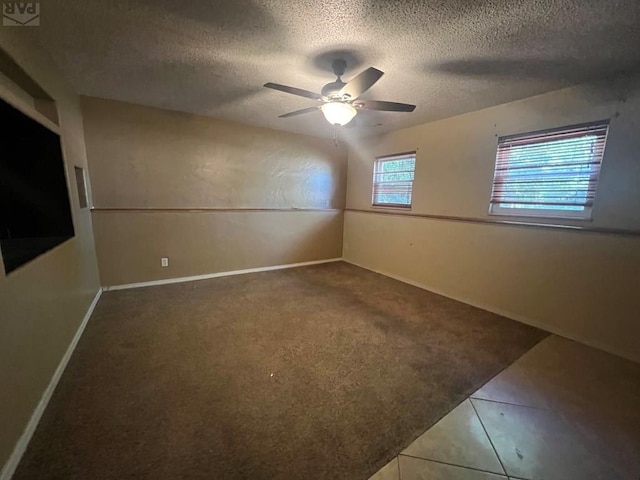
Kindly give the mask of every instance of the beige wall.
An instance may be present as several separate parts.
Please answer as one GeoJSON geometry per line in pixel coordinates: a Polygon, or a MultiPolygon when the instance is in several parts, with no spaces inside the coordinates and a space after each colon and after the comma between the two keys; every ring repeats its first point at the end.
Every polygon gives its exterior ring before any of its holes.
{"type": "MultiPolygon", "coordinates": [[[[372,269],[417,283],[429,289],[640,361],[640,298],[635,290],[640,282],[640,237],[514,226],[503,226],[347,211],[345,215],[344,254],[346,259],[372,269]]],[[[487,214],[498,136],[608,118],[612,118],[609,138],[591,223],[569,222],[579,225],[640,231],[640,171],[639,152],[640,90],[632,86],[640,84],[637,78],[576,87],[376,137],[351,141],[349,154],[347,208],[370,210],[373,158],[378,155],[417,150],[417,160],[412,213],[469,217],[482,219],[493,218],[487,214]]]]}
{"type": "Polygon", "coordinates": [[[342,222],[346,187],[346,147],[335,147],[331,140],[280,132],[171,111],[87,97],[83,97],[82,102],[88,156],[91,167],[96,241],[102,283],[106,286],[340,257],[342,252],[342,222]],[[169,268],[160,268],[160,257],[169,257],[169,268]],[[133,209],[155,209],[150,213],[133,209]]]}
{"type": "Polygon", "coordinates": [[[94,216],[97,248],[101,261],[101,275],[106,285],[119,285],[143,281],[201,275],[273,265],[281,265],[341,257],[343,222],[343,212],[213,212],[191,213],[187,212],[141,213],[95,212],[94,216]],[[170,257],[169,268],[160,267],[160,257],[170,257]]]}
{"type": "MultiPolygon", "coordinates": [[[[68,182],[75,230],[74,237],[6,276],[0,269],[0,467],[7,461],[67,349],[99,287],[90,212],[78,209],[77,192],[73,182],[68,182]]],[[[74,164],[86,168],[86,157],[79,100],[69,89],[51,61],[29,36],[29,29],[13,28],[0,28],[0,45],[57,101],[64,156],[68,179],[74,179],[74,164]]],[[[29,99],[3,78],[1,84],[3,96],[11,95],[11,100],[29,110],[29,99]]]]}

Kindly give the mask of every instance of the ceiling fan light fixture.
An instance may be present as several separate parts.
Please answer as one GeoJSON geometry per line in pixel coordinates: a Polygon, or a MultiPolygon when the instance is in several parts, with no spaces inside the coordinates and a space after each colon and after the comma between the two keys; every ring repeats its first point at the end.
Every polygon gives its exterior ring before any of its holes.
{"type": "Polygon", "coordinates": [[[315,100],[324,103],[314,106],[279,115],[280,118],[287,118],[313,112],[320,109],[328,122],[336,126],[343,126],[349,123],[357,114],[359,110],[371,110],[387,112],[413,112],[416,106],[408,104],[394,102],[369,100],[363,101],[358,100],[360,96],[366,92],[381,78],[384,73],[373,67],[366,69],[348,82],[344,83],[341,78],[346,68],[346,62],[339,59],[333,62],[333,69],[337,79],[323,86],[320,94],[294,87],[275,83],[265,83],[264,87],[290,94],[315,100]]]}
{"type": "Polygon", "coordinates": [[[349,104],[338,101],[324,103],[321,107],[321,111],[328,122],[333,125],[343,126],[349,123],[354,118],[357,113],[357,110],[349,104]]]}

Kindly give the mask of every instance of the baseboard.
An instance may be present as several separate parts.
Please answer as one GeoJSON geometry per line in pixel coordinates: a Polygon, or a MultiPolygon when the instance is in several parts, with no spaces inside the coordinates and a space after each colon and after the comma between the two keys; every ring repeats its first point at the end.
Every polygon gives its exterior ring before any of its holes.
{"type": "Polygon", "coordinates": [[[221,272],[192,276],[172,278],[153,281],[142,282],[103,287],[105,291],[128,289],[169,284],[202,280],[222,277],[234,275],[238,275],[284,269],[313,265],[333,262],[342,261],[342,258],[327,259],[312,261],[290,264],[262,267],[247,269],[221,272]]]}
{"type": "Polygon", "coordinates": [[[448,293],[424,284],[387,272],[374,269],[345,258],[342,261],[388,277],[399,281],[448,298],[506,317],[524,324],[538,328],[567,339],[581,343],[586,345],[638,363],[640,363],[640,356],[631,352],[622,352],[608,344],[601,342],[582,339],[577,337],[570,332],[560,329],[556,326],[552,325],[512,312],[498,308],[492,305],[488,305],[452,295],[448,293]]]}
{"type": "Polygon", "coordinates": [[[0,473],[0,480],[10,480],[14,473],[36,429],[41,418],[64,371],[89,320],[102,293],[102,289],[99,289],[95,296],[71,342],[52,377],[29,421],[22,435],[16,444],[11,455],[0,473]]]}

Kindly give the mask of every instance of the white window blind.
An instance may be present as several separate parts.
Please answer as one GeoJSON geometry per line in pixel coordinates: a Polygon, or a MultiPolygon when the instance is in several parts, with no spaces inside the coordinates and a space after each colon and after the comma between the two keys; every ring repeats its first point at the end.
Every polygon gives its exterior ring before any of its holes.
{"type": "Polygon", "coordinates": [[[416,155],[414,152],[389,156],[379,157],[375,160],[373,178],[372,203],[374,206],[411,207],[416,155]]]}
{"type": "Polygon", "coordinates": [[[608,132],[609,121],[602,121],[590,124],[578,125],[540,132],[509,136],[499,138],[494,180],[490,204],[490,212],[496,214],[578,218],[589,218],[595,197],[598,180],[608,132]]]}

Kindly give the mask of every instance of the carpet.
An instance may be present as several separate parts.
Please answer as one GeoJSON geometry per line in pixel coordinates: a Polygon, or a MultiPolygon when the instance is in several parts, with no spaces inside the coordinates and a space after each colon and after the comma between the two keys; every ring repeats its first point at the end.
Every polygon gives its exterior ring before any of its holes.
{"type": "Polygon", "coordinates": [[[31,479],[342,479],[365,480],[470,394],[546,336],[546,332],[341,262],[314,266],[104,293],[85,331],[13,479],[31,479]]]}

